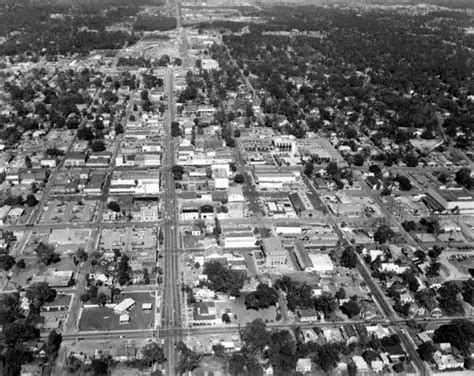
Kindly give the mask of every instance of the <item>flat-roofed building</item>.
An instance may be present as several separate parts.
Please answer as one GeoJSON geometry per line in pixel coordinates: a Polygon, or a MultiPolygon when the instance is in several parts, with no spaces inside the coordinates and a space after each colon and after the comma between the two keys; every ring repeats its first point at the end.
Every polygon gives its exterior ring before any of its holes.
{"type": "Polygon", "coordinates": [[[313,269],[313,264],[304,246],[301,242],[295,242],[293,249],[293,252],[299,267],[300,267],[302,271],[312,271],[313,269]]]}
{"type": "Polygon", "coordinates": [[[278,238],[274,237],[269,237],[262,240],[263,249],[266,259],[265,266],[271,268],[276,268],[287,265],[289,260],[288,253],[284,248],[281,242],[278,238]]]}
{"type": "Polygon", "coordinates": [[[305,219],[312,218],[317,216],[317,211],[314,207],[305,191],[300,191],[289,194],[289,198],[296,212],[300,217],[305,219]]]}
{"type": "Polygon", "coordinates": [[[250,226],[239,226],[241,227],[233,226],[222,226],[222,232],[221,239],[224,248],[256,248],[256,239],[253,231],[250,226]]]}
{"type": "Polygon", "coordinates": [[[466,189],[446,190],[437,190],[432,188],[427,191],[425,199],[424,200],[428,207],[435,211],[443,213],[450,212],[454,212],[466,215],[474,215],[474,195],[466,189]]]}

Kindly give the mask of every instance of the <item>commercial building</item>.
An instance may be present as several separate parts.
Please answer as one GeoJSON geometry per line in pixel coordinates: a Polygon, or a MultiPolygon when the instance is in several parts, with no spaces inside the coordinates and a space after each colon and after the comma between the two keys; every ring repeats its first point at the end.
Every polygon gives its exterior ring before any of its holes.
{"type": "Polygon", "coordinates": [[[227,226],[222,226],[222,233],[221,237],[223,248],[256,248],[256,240],[253,230],[248,226],[237,227],[227,226]]]}
{"type": "Polygon", "coordinates": [[[289,198],[297,214],[302,218],[306,219],[313,218],[317,216],[317,211],[314,207],[305,191],[300,191],[293,193],[289,194],[289,198]]]}
{"type": "Polygon", "coordinates": [[[472,193],[466,189],[446,190],[439,190],[431,188],[427,192],[424,201],[429,208],[433,211],[443,213],[458,213],[464,215],[474,215],[474,197],[472,193]]]}
{"type": "Polygon", "coordinates": [[[283,246],[281,242],[278,238],[274,237],[269,237],[262,240],[263,249],[266,259],[265,266],[269,268],[276,268],[287,265],[289,260],[288,254],[287,250],[283,248],[283,246]]]}

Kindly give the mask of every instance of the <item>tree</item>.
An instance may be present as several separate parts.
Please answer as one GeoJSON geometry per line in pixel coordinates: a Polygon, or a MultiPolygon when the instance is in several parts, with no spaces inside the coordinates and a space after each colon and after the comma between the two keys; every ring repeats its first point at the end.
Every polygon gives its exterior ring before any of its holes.
{"type": "Polygon", "coordinates": [[[233,296],[239,296],[242,288],[245,281],[246,276],[244,272],[237,270],[232,270],[218,262],[209,262],[204,265],[204,272],[208,277],[208,282],[210,286],[213,290],[221,292],[225,292],[233,296]]]}
{"type": "Polygon", "coordinates": [[[464,167],[457,171],[455,175],[455,180],[459,185],[463,186],[469,190],[474,187],[474,179],[471,175],[471,171],[468,167],[464,167]]]}
{"type": "Polygon", "coordinates": [[[370,364],[372,361],[377,360],[378,356],[377,352],[374,351],[370,349],[368,349],[363,352],[362,356],[367,363],[370,364]]]}
{"type": "Polygon", "coordinates": [[[25,322],[13,322],[5,326],[2,331],[5,338],[5,342],[9,347],[16,348],[21,344],[25,343],[31,340],[39,338],[40,334],[39,330],[33,325],[29,323],[25,322]]]}
{"type": "Polygon", "coordinates": [[[159,364],[163,364],[167,360],[164,354],[163,348],[156,343],[152,342],[142,348],[142,363],[149,367],[156,363],[159,364]]]}
{"type": "Polygon", "coordinates": [[[310,162],[307,162],[305,165],[304,174],[309,177],[311,177],[313,175],[314,171],[314,164],[310,162]]]}
{"type": "Polygon", "coordinates": [[[434,333],[433,340],[436,343],[441,343],[448,342],[454,347],[461,351],[467,351],[474,336],[474,323],[471,322],[465,319],[458,319],[451,321],[451,323],[443,325],[436,329],[434,333]]]}
{"type": "Polygon", "coordinates": [[[149,94],[147,90],[142,90],[140,94],[142,100],[145,101],[149,99],[149,94]]]}
{"type": "Polygon", "coordinates": [[[471,306],[474,305],[474,279],[469,279],[471,280],[464,281],[462,282],[461,291],[462,294],[465,301],[471,305],[471,306]]]}
{"type": "Polygon", "coordinates": [[[47,351],[49,355],[56,355],[59,349],[62,342],[62,336],[61,334],[56,332],[57,331],[53,329],[49,334],[48,337],[47,347],[47,351]]]}
{"type": "Polygon", "coordinates": [[[343,287],[339,288],[335,295],[336,298],[339,299],[345,299],[346,296],[346,292],[343,287]]]}
{"type": "Polygon", "coordinates": [[[408,191],[412,189],[413,187],[409,179],[405,176],[401,175],[396,175],[398,176],[394,179],[399,183],[400,190],[404,191],[408,191]]]}
{"type": "Polygon", "coordinates": [[[360,312],[360,308],[358,304],[354,301],[353,300],[349,300],[349,301],[344,303],[341,307],[341,311],[350,318],[351,318],[359,314],[360,312]]]}
{"type": "Polygon", "coordinates": [[[332,368],[336,367],[336,366],[339,361],[339,350],[337,344],[329,343],[318,347],[316,353],[311,359],[322,368],[325,372],[329,372],[332,368]]]}
{"type": "Polygon", "coordinates": [[[7,271],[11,269],[15,264],[15,258],[9,254],[8,255],[8,251],[4,249],[0,249],[0,268],[5,271],[7,271]]]}
{"type": "Polygon", "coordinates": [[[120,260],[118,267],[118,272],[117,279],[120,285],[122,286],[126,284],[130,281],[130,274],[129,274],[131,269],[128,262],[129,261],[129,257],[127,255],[123,255],[120,260]]]}
{"type": "Polygon", "coordinates": [[[91,363],[91,369],[93,370],[93,374],[99,376],[107,375],[108,373],[109,367],[107,363],[103,360],[102,359],[94,358],[91,363]]]}
{"type": "Polygon", "coordinates": [[[91,128],[85,127],[78,129],[77,136],[79,140],[81,140],[92,141],[90,140],[94,139],[94,133],[91,128]]]}
{"type": "Polygon", "coordinates": [[[439,245],[434,245],[428,252],[429,257],[432,259],[437,259],[441,254],[443,250],[443,247],[437,246],[439,245]]]}
{"type": "Polygon", "coordinates": [[[150,278],[148,268],[145,267],[143,270],[143,281],[145,285],[151,284],[150,283],[150,278]]]}
{"type": "Polygon", "coordinates": [[[420,357],[423,361],[432,362],[433,360],[433,354],[436,350],[436,347],[430,342],[424,342],[418,347],[417,351],[420,357]]]}
{"type": "Polygon", "coordinates": [[[180,374],[186,373],[192,371],[198,367],[201,360],[201,356],[195,352],[187,348],[183,342],[179,342],[176,346],[179,353],[179,358],[177,368],[177,373],[180,374]]]}
{"type": "Polygon", "coordinates": [[[103,307],[107,304],[107,301],[108,299],[106,294],[102,292],[100,292],[97,296],[96,300],[98,305],[99,305],[103,307]]]}
{"type": "Polygon", "coordinates": [[[348,376],[356,376],[357,374],[357,367],[355,363],[351,361],[347,365],[347,370],[348,376]]]}
{"type": "Polygon", "coordinates": [[[54,251],[54,247],[52,245],[46,244],[41,242],[38,246],[36,250],[36,252],[40,262],[46,265],[50,265],[50,264],[59,262],[60,260],[60,255],[54,251]]]}
{"type": "Polygon", "coordinates": [[[314,308],[319,311],[323,312],[326,317],[336,310],[337,306],[337,304],[333,296],[328,293],[324,293],[318,297],[314,300],[314,308]]]}
{"type": "Polygon", "coordinates": [[[175,121],[174,120],[171,124],[171,136],[174,137],[180,137],[182,134],[181,126],[180,126],[179,122],[175,121]]]}
{"type": "Polygon", "coordinates": [[[222,322],[226,323],[227,324],[231,322],[231,319],[229,315],[230,314],[224,313],[221,318],[222,322]]]}
{"type": "Polygon", "coordinates": [[[20,269],[25,269],[26,265],[25,260],[22,258],[20,259],[16,262],[16,267],[20,269]]]}
{"type": "Polygon", "coordinates": [[[356,166],[363,166],[364,162],[365,162],[365,158],[363,154],[358,153],[353,156],[353,164],[356,166]]]}
{"type": "Polygon", "coordinates": [[[340,260],[340,264],[345,267],[351,268],[355,268],[357,264],[357,255],[353,247],[350,246],[346,248],[345,249],[342,254],[340,260]]]}
{"type": "Polygon", "coordinates": [[[448,281],[441,286],[438,291],[439,295],[438,302],[439,302],[439,306],[449,314],[457,314],[464,313],[463,305],[458,299],[459,294],[461,290],[457,283],[452,281],[448,281]]]}
{"type": "Polygon", "coordinates": [[[101,152],[106,150],[105,142],[102,140],[95,140],[92,144],[92,150],[95,152],[101,152]]]}
{"type": "Polygon", "coordinates": [[[119,213],[121,210],[121,208],[119,204],[115,201],[110,201],[109,203],[108,201],[107,208],[110,210],[119,213]]]}
{"type": "Polygon", "coordinates": [[[326,168],[327,174],[331,176],[338,174],[339,170],[339,168],[337,162],[329,162],[326,168]]]}
{"type": "Polygon", "coordinates": [[[391,240],[395,235],[393,231],[389,226],[385,225],[382,225],[375,231],[374,236],[374,240],[380,244],[383,244],[391,240]]]}
{"type": "Polygon", "coordinates": [[[26,291],[26,296],[32,305],[39,308],[45,303],[54,301],[57,295],[56,290],[51,288],[47,282],[38,282],[30,285],[26,291]]]}
{"type": "Polygon", "coordinates": [[[244,183],[245,180],[243,174],[236,174],[234,178],[234,182],[238,184],[240,184],[244,183]]]}
{"type": "Polygon", "coordinates": [[[426,271],[426,276],[427,276],[431,278],[439,276],[439,272],[441,267],[441,265],[439,262],[435,261],[431,261],[426,271]]]}
{"type": "Polygon", "coordinates": [[[404,159],[404,163],[408,166],[406,167],[417,167],[419,162],[418,158],[415,154],[409,153],[411,154],[407,154],[404,159]]]}
{"type": "Polygon", "coordinates": [[[274,288],[270,287],[265,284],[258,284],[256,291],[251,293],[246,296],[245,301],[245,305],[247,309],[255,309],[253,310],[265,309],[269,307],[277,304],[279,298],[279,294],[274,288]]]}
{"type": "Polygon", "coordinates": [[[245,328],[242,330],[241,335],[242,340],[250,353],[262,352],[265,347],[270,343],[270,334],[266,327],[265,322],[261,319],[256,319],[251,322],[246,324],[245,328]]]}
{"type": "Polygon", "coordinates": [[[4,326],[13,322],[18,319],[23,317],[23,311],[21,307],[20,297],[18,293],[7,293],[1,295],[0,300],[0,325],[4,326]]]}
{"type": "Polygon", "coordinates": [[[76,252],[76,255],[80,261],[84,262],[87,261],[88,257],[88,255],[86,251],[85,251],[83,247],[79,247],[76,252]]]}
{"type": "Polygon", "coordinates": [[[29,206],[29,207],[33,207],[37,205],[38,204],[38,200],[36,198],[33,194],[28,194],[26,200],[25,199],[25,204],[29,206]]]}
{"type": "Polygon", "coordinates": [[[288,374],[295,369],[297,360],[296,351],[296,342],[294,336],[287,330],[279,330],[281,331],[276,331],[271,334],[270,344],[268,352],[268,358],[274,369],[277,369],[277,374],[281,374],[285,375],[288,374]]]}

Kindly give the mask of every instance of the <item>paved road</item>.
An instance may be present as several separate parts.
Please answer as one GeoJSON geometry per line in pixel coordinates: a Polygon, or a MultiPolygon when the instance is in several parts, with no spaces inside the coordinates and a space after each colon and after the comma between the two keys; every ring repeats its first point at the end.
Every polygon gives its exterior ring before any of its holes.
{"type": "MultiPolygon", "coordinates": [[[[181,313],[179,279],[178,226],[179,222],[176,201],[175,184],[172,169],[174,164],[175,150],[174,141],[171,136],[171,124],[175,118],[174,79],[174,72],[172,68],[167,70],[166,82],[166,87],[168,99],[168,109],[166,115],[165,150],[162,173],[162,180],[164,196],[163,199],[163,215],[164,221],[163,225],[164,245],[164,288],[162,304],[162,326],[163,330],[169,330],[172,328],[180,328],[181,324],[181,313]]],[[[177,341],[181,340],[181,332],[177,331],[175,336],[167,337],[164,345],[165,355],[168,360],[166,366],[166,375],[172,375],[176,374],[176,367],[178,360],[178,356],[175,346],[177,341]]]]}
{"type": "MultiPolygon", "coordinates": [[[[139,329],[135,330],[97,331],[88,331],[77,333],[63,333],[63,341],[69,341],[103,339],[128,338],[145,338],[150,335],[150,329],[139,329]]],[[[225,326],[212,326],[188,328],[180,327],[171,327],[158,329],[156,332],[159,338],[174,338],[177,336],[190,335],[197,336],[201,335],[222,334],[236,333],[239,329],[239,325],[227,325],[225,326]]],[[[380,319],[367,321],[361,320],[353,320],[334,322],[296,323],[296,326],[303,328],[312,328],[317,327],[321,328],[328,327],[339,327],[342,325],[358,325],[395,324],[405,324],[413,320],[410,319],[401,319],[393,320],[380,319]]],[[[446,324],[455,319],[464,319],[464,317],[446,317],[434,319],[415,319],[415,321],[421,324],[431,322],[441,325],[446,324]]],[[[268,329],[275,329],[288,328],[289,324],[267,323],[268,329]]],[[[45,338],[49,333],[44,333],[45,338]]]]}

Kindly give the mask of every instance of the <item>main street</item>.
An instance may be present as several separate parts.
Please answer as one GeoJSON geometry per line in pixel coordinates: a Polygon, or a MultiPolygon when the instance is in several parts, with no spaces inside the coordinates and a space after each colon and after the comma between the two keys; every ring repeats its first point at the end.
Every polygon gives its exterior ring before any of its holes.
{"type": "MultiPolygon", "coordinates": [[[[178,216],[176,202],[175,183],[172,168],[174,164],[175,152],[175,147],[173,139],[171,136],[171,125],[175,118],[174,79],[174,72],[171,67],[167,72],[166,81],[166,91],[168,102],[168,107],[165,117],[165,134],[164,139],[165,151],[163,161],[162,175],[163,205],[164,265],[164,286],[162,304],[162,321],[161,326],[164,330],[181,326],[181,314],[179,280],[178,226],[178,216]]],[[[181,340],[181,333],[179,330],[175,336],[165,338],[164,349],[165,355],[167,359],[166,370],[166,375],[172,375],[176,374],[176,367],[178,360],[177,352],[175,348],[177,341],[181,340]]]]}

